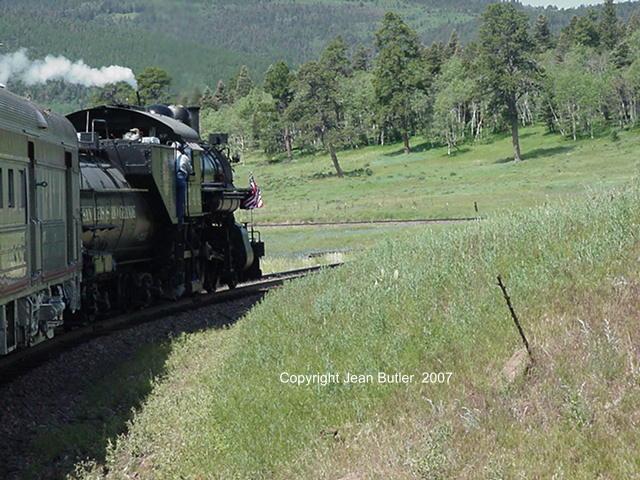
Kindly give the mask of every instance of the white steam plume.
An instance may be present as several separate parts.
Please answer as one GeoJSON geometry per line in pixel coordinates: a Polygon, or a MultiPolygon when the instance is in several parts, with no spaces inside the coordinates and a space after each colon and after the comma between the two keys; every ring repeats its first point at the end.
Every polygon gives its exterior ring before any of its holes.
{"type": "Polygon", "coordinates": [[[28,85],[44,83],[50,80],[63,80],[70,83],[82,85],[88,87],[101,87],[112,83],[125,82],[137,90],[137,83],[133,71],[129,68],[114,65],[106,67],[96,68],[89,67],[81,60],[74,62],[62,56],[47,55],[44,59],[34,60],[29,59],[25,49],[21,49],[13,53],[0,55],[0,83],[5,84],[10,80],[19,80],[28,85]]]}

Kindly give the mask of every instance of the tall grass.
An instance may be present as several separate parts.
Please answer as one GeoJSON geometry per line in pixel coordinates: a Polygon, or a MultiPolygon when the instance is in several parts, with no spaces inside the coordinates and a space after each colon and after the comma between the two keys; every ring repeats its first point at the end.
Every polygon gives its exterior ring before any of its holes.
{"type": "Polygon", "coordinates": [[[574,478],[583,475],[619,478],[640,473],[632,419],[639,420],[633,406],[640,395],[628,386],[637,382],[637,347],[626,338],[639,333],[638,324],[623,321],[638,306],[628,289],[637,288],[640,189],[636,187],[510,214],[450,230],[414,232],[399,241],[385,241],[340,269],[309,277],[271,293],[239,323],[225,332],[207,332],[176,340],[167,378],[161,380],[129,430],[111,451],[107,465],[116,477],[126,469],[147,478],[337,478],[351,473],[356,478],[376,477],[417,478],[541,476],[574,478]],[[381,371],[417,374],[417,382],[409,385],[363,385],[291,386],[280,382],[280,373],[349,372],[374,375],[381,371]],[[501,273],[538,359],[530,376],[510,385],[502,380],[500,370],[520,343],[494,279],[501,273]],[[453,372],[450,385],[424,385],[419,382],[421,371],[453,372]],[[616,297],[621,284],[627,293],[616,297]]]}

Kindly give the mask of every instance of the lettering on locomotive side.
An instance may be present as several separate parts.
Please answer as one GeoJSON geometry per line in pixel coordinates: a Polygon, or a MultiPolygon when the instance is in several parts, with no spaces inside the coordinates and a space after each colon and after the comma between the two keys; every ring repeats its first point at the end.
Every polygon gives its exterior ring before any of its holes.
{"type": "Polygon", "coordinates": [[[87,207],[82,207],[81,212],[83,224],[107,223],[115,221],[129,220],[136,218],[136,211],[135,206],[131,205],[126,206],[109,206],[87,207]]]}

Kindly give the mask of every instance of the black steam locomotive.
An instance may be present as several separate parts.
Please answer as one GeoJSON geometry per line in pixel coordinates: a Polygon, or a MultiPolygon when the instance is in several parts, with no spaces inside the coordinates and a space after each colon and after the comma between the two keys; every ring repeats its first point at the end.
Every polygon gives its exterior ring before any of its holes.
{"type": "Polygon", "coordinates": [[[236,189],[224,135],[213,135],[205,142],[199,137],[199,109],[157,105],[145,109],[128,106],[103,106],[76,112],[64,119],[0,88],[0,282],[0,355],[51,337],[56,327],[76,321],[89,321],[105,313],[143,307],[158,299],[174,299],[206,290],[210,292],[224,284],[232,288],[239,282],[261,277],[260,259],[264,254],[264,243],[251,231],[235,221],[234,213],[251,194],[250,189],[236,189]],[[176,162],[178,144],[190,150],[191,173],[187,179],[183,216],[178,216],[176,162]]]}

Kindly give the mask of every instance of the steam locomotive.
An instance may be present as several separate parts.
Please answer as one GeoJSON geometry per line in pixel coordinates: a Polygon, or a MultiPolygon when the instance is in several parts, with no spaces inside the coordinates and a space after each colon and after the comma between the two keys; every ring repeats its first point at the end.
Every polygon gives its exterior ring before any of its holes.
{"type": "Polygon", "coordinates": [[[94,320],[109,312],[143,308],[158,299],[173,300],[205,290],[211,292],[223,284],[233,288],[239,282],[261,277],[260,259],[264,254],[264,244],[257,233],[235,221],[234,213],[251,194],[251,190],[234,187],[233,173],[224,135],[213,135],[205,142],[199,135],[199,109],[160,105],[144,108],[129,106],[101,106],[72,113],[65,118],[0,88],[0,356],[51,338],[59,326],[94,320]],[[192,173],[187,180],[184,218],[177,216],[176,177],[176,144],[190,147],[192,173]]]}

